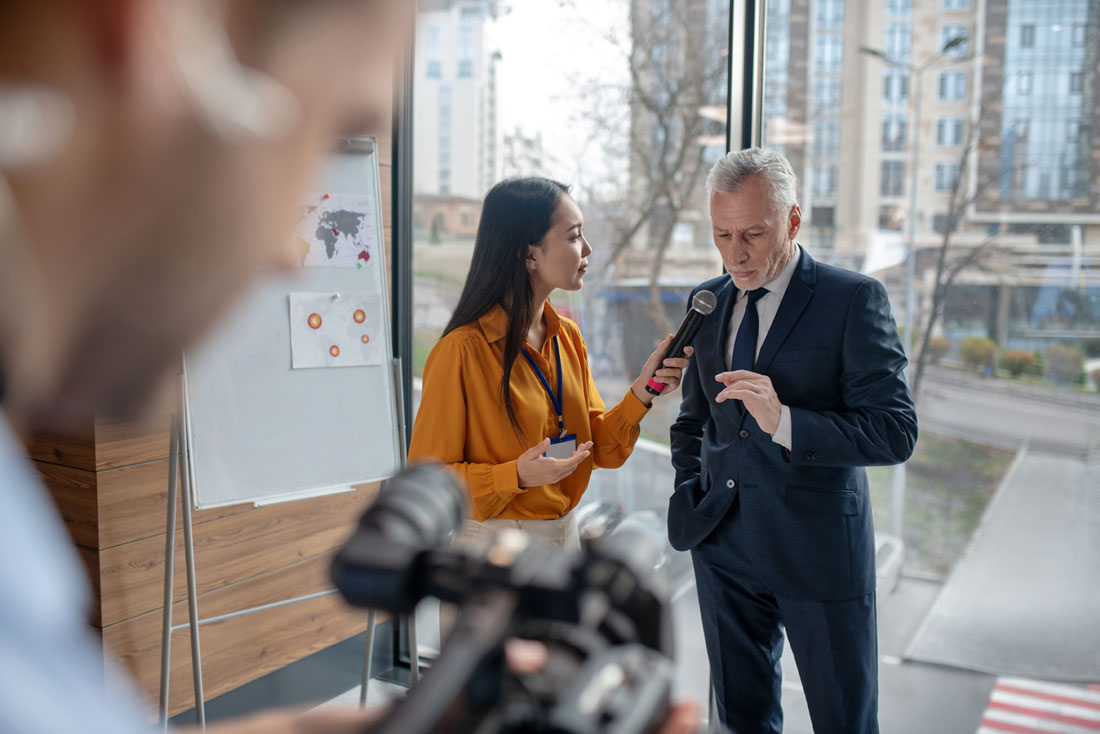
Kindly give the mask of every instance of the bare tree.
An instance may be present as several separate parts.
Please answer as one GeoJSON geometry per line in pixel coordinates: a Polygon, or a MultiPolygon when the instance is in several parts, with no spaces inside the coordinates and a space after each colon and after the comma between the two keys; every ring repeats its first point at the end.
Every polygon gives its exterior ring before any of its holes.
{"type": "MultiPolygon", "coordinates": [[[[604,195],[618,203],[605,206],[611,213],[609,268],[623,268],[627,257],[641,258],[647,265],[649,314],[661,332],[675,329],[662,304],[662,275],[674,231],[685,212],[700,206],[703,175],[706,170],[704,136],[710,131],[703,110],[725,96],[725,46],[705,22],[706,3],[699,0],[621,0],[629,20],[629,34],[620,29],[603,35],[622,60],[627,72],[621,80],[606,80],[599,71],[578,83],[588,129],[593,130],[593,144],[620,161],[626,162],[625,170],[611,187],[603,187],[604,195]]],[[[573,0],[563,0],[583,17],[583,9],[573,0]]]]}
{"type": "Polygon", "coordinates": [[[1016,169],[978,178],[977,184],[970,194],[963,191],[963,186],[972,166],[976,166],[978,149],[981,144],[979,134],[983,112],[968,124],[965,141],[959,159],[957,175],[951,189],[941,242],[938,250],[931,302],[924,323],[921,341],[911,387],[914,397],[918,394],[930,354],[929,346],[935,327],[943,313],[947,293],[960,273],[971,266],[986,269],[991,267],[989,256],[995,248],[998,235],[991,235],[965,252],[957,253],[952,251],[954,231],[965,215],[967,208],[992,186],[998,185],[999,177],[1008,173],[1013,173],[1016,169]]]}

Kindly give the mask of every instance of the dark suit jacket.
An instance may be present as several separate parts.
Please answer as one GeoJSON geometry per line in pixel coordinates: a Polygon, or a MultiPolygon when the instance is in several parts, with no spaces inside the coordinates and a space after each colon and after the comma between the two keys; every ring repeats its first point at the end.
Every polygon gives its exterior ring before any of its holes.
{"type": "Polygon", "coordinates": [[[792,447],[789,456],[737,401],[714,402],[723,385],[713,378],[725,370],[724,352],[737,289],[728,274],[703,283],[696,290],[712,290],[718,303],[693,340],[695,354],[683,377],[681,413],[671,429],[671,447],[676,486],[668,510],[669,537],[674,549],[687,550],[706,540],[739,495],[744,543],[762,580],[779,596],[822,601],[852,598],[870,593],[875,587],[875,543],[865,466],[898,464],[910,457],[917,438],[917,415],[903,373],[907,362],[885,290],[878,280],[816,262],[804,251],[758,356],[755,371],[770,377],[780,401],[791,409],[792,447]]]}

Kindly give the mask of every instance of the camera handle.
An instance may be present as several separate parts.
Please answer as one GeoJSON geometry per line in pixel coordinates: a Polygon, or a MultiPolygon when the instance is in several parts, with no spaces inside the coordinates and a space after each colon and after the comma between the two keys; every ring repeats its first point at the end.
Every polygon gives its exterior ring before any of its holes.
{"type": "Polygon", "coordinates": [[[504,590],[492,589],[471,598],[437,659],[418,684],[410,689],[407,696],[391,708],[379,722],[368,729],[366,734],[401,734],[440,731],[445,718],[454,714],[461,715],[463,711],[453,712],[454,704],[462,702],[464,691],[483,660],[495,650],[502,647],[511,629],[518,602],[516,594],[504,590]]]}

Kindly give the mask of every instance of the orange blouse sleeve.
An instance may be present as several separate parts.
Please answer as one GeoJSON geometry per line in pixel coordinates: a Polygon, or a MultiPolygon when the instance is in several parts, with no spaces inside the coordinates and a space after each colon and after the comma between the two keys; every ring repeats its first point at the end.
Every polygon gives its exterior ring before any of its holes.
{"type": "Polygon", "coordinates": [[[496,516],[523,490],[519,486],[515,459],[495,464],[466,461],[467,423],[467,408],[466,395],[477,390],[468,390],[467,380],[483,380],[483,372],[470,357],[468,341],[458,338],[450,339],[444,338],[432,350],[425,365],[420,407],[414,425],[409,451],[409,462],[435,461],[444,463],[465,481],[477,510],[473,518],[480,521],[496,516]]]}

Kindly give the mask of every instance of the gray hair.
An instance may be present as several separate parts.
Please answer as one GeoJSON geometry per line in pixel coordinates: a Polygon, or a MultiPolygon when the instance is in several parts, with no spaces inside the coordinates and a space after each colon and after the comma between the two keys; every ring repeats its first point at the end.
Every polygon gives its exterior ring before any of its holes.
{"type": "Polygon", "coordinates": [[[797,202],[797,178],[787,158],[776,151],[759,148],[750,148],[730,152],[718,160],[711,169],[706,182],[706,190],[708,197],[715,192],[732,193],[736,191],[747,177],[759,175],[769,184],[771,191],[771,201],[775,212],[784,216],[797,202]]]}

